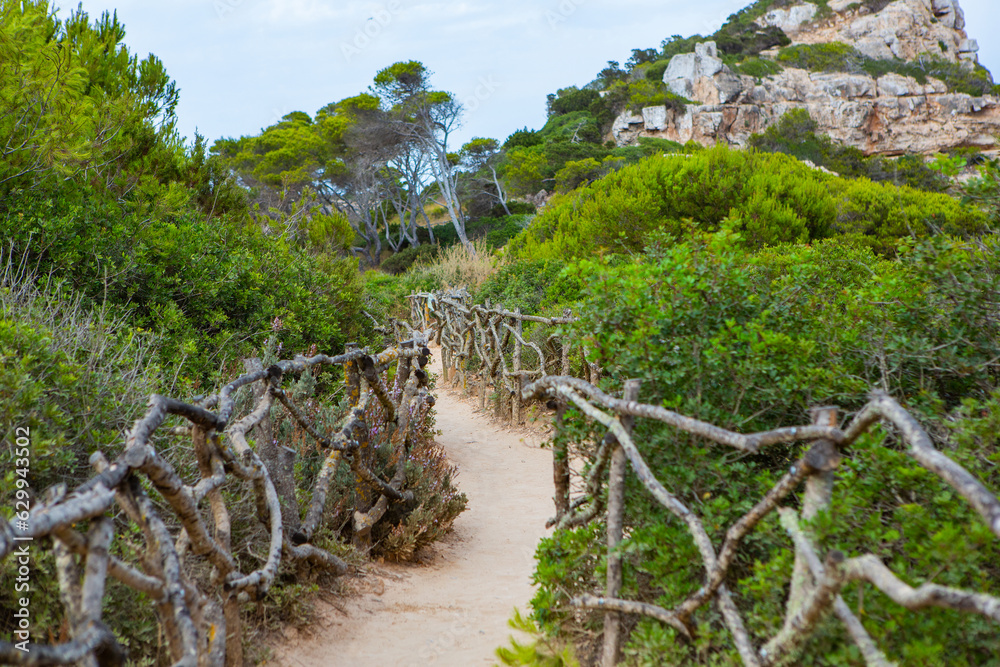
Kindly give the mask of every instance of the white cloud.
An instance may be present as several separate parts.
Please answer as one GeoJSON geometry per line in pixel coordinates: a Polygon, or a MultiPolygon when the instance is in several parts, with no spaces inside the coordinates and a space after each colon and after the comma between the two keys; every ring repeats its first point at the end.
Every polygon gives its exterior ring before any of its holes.
{"type": "Polygon", "coordinates": [[[266,0],[262,7],[255,8],[255,13],[258,17],[271,22],[288,23],[294,23],[306,25],[335,20],[344,20],[362,11],[361,6],[368,3],[351,2],[345,3],[336,3],[340,6],[335,8],[334,3],[320,0],[266,0]]]}
{"type": "MultiPolygon", "coordinates": [[[[399,60],[419,60],[434,72],[432,84],[466,99],[474,95],[482,77],[492,77],[501,84],[479,101],[476,111],[467,116],[459,141],[480,135],[504,138],[519,127],[540,127],[545,121],[545,95],[565,86],[587,84],[609,60],[626,61],[633,48],[655,47],[672,34],[707,34],[751,0],[534,0],[430,0],[173,0],[169,3],[152,3],[147,0],[83,0],[84,8],[95,18],[102,10],[116,8],[127,29],[127,42],[136,54],[157,53],[181,88],[179,115],[181,133],[191,138],[196,126],[211,139],[256,132],[286,111],[297,109],[312,113],[323,105],[365,91],[377,71],[399,60]],[[372,35],[358,55],[347,60],[340,49],[367,27],[372,35]],[[376,30],[369,20],[393,1],[400,3],[391,20],[376,30]],[[545,12],[558,12],[566,20],[551,28],[545,12]],[[213,5],[222,1],[232,10],[220,19],[213,5]]],[[[979,40],[981,61],[1000,75],[1000,43],[989,38],[1000,29],[998,0],[960,0],[969,20],[968,35],[979,40]]],[[[78,0],[62,0],[74,8],[78,0]]]]}

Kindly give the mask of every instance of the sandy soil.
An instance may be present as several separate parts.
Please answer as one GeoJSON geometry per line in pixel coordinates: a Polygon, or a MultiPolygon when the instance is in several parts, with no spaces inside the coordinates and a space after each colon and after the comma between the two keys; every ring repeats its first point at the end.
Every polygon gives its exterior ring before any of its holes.
{"type": "MultiPolygon", "coordinates": [[[[455,522],[453,532],[424,555],[423,564],[380,564],[363,584],[371,592],[331,605],[320,603],[319,623],[305,636],[291,630],[282,645],[275,647],[275,664],[285,667],[353,666],[417,667],[426,665],[464,667],[496,664],[495,648],[506,643],[511,632],[506,623],[515,607],[526,610],[533,591],[530,581],[535,545],[546,532],[544,522],[553,513],[551,453],[538,447],[543,437],[536,433],[507,431],[476,411],[472,403],[439,384],[436,425],[442,432],[438,439],[460,471],[457,484],[469,499],[469,507],[455,522]]],[[[440,372],[440,356],[436,349],[430,370],[440,372]]]]}

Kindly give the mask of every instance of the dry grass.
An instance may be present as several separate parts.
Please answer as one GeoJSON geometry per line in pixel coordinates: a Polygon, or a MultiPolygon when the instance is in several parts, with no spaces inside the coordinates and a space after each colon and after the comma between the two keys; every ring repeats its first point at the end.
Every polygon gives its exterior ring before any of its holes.
{"type": "Polygon", "coordinates": [[[477,288],[502,267],[504,261],[490,249],[484,239],[473,243],[475,254],[470,253],[464,246],[457,244],[443,251],[433,266],[439,273],[442,283],[446,288],[457,287],[465,287],[471,291],[477,288]]]}

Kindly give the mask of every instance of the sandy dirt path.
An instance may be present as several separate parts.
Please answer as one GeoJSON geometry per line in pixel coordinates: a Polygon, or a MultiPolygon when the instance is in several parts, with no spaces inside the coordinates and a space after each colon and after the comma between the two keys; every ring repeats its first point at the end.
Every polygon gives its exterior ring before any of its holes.
{"type": "MultiPolygon", "coordinates": [[[[340,602],[340,609],[320,602],[319,623],[306,636],[286,635],[287,640],[275,649],[275,664],[285,667],[353,666],[405,667],[414,666],[467,667],[496,664],[495,648],[506,644],[511,631],[506,623],[515,607],[526,610],[533,591],[530,581],[535,545],[546,532],[544,522],[553,513],[551,453],[538,447],[543,437],[525,432],[510,432],[495,424],[439,381],[436,409],[439,440],[459,469],[458,486],[469,498],[468,508],[455,522],[453,531],[434,547],[425,564],[379,565],[367,583],[372,592],[340,602]]],[[[430,370],[440,374],[440,350],[435,350],[430,370]]]]}

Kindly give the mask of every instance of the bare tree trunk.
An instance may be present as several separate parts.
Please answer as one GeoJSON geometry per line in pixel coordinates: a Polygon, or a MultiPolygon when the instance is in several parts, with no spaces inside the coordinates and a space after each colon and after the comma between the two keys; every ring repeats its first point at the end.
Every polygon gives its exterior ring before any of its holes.
{"type": "Polygon", "coordinates": [[[451,171],[447,156],[441,150],[441,146],[435,146],[437,154],[435,174],[437,182],[453,225],[462,244],[471,254],[475,256],[475,249],[469,241],[465,229],[465,222],[461,212],[461,207],[451,181],[451,171]]]}
{"type": "Polygon", "coordinates": [[[496,170],[491,165],[490,169],[493,179],[494,184],[497,190],[497,197],[503,208],[507,216],[512,215],[506,203],[507,198],[497,178],[496,170]]]}

